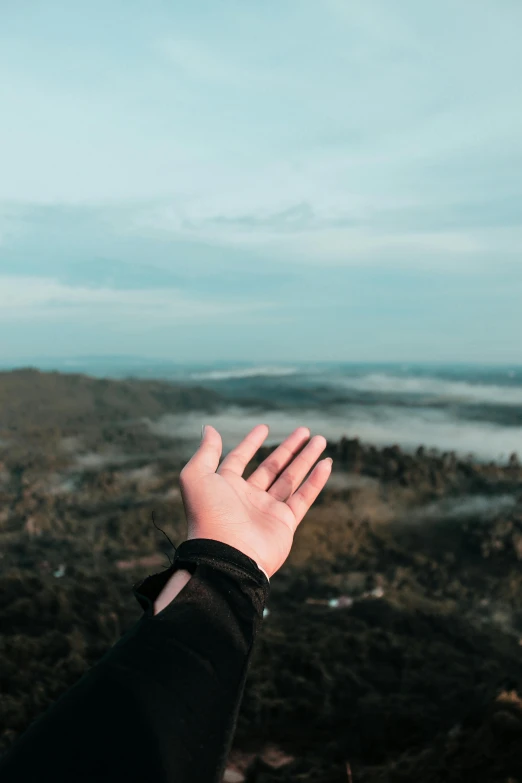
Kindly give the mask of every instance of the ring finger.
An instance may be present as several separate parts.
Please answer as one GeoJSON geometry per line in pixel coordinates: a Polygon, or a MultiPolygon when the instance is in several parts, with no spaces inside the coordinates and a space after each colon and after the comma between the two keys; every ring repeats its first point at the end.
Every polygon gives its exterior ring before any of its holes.
{"type": "Polygon", "coordinates": [[[320,455],[326,447],[327,442],[324,436],[314,436],[303,450],[289,465],[269,489],[268,493],[280,501],[286,501],[299,486],[320,455]]]}
{"type": "Polygon", "coordinates": [[[310,436],[310,430],[306,427],[301,426],[288,436],[252,473],[246,481],[259,489],[266,491],[278,477],[281,472],[289,465],[296,455],[301,449],[310,436]]]}

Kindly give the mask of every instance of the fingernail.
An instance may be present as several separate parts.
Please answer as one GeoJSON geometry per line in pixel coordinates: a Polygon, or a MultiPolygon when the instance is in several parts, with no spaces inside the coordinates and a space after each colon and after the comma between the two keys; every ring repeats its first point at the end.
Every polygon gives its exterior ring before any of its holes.
{"type": "Polygon", "coordinates": [[[202,425],[201,434],[201,439],[202,441],[205,435],[205,431],[206,425],[202,425]]]}
{"type": "Polygon", "coordinates": [[[331,466],[333,463],[333,459],[331,458],[326,458],[325,461],[330,463],[331,466]]]}

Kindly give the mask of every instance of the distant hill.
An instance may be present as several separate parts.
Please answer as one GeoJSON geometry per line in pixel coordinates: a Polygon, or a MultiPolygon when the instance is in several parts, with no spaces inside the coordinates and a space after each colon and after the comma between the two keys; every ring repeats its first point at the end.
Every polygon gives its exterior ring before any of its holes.
{"type": "Polygon", "coordinates": [[[44,429],[64,426],[98,426],[109,423],[143,417],[157,417],[167,413],[203,409],[212,412],[225,403],[225,399],[219,393],[199,387],[154,380],[114,380],[93,378],[83,374],[67,374],[56,372],[44,372],[31,368],[0,372],[0,430],[22,430],[36,426],[44,429]]]}

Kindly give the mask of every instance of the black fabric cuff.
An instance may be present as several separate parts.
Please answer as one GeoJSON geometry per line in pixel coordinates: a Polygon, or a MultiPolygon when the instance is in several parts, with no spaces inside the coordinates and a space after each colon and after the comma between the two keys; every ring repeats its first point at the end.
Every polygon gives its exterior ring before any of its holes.
{"type": "Polygon", "coordinates": [[[270,591],[270,584],[264,572],[260,570],[255,561],[234,547],[212,539],[191,539],[183,542],[177,549],[173,563],[165,570],[147,577],[133,586],[133,593],[140,605],[148,615],[153,614],[153,605],[157,597],[174,572],[181,569],[187,570],[193,574],[199,564],[229,575],[243,585],[247,580],[249,589],[253,596],[256,610],[261,612],[266,602],[270,591]]]}

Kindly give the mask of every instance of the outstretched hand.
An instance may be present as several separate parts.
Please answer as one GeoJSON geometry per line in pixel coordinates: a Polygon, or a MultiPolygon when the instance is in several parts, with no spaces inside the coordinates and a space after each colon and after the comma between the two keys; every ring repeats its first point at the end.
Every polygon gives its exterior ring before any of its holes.
{"type": "Polygon", "coordinates": [[[236,447],[229,452],[221,464],[222,442],[219,432],[208,424],[199,448],[182,470],[180,476],[180,487],[188,523],[188,539],[205,538],[220,541],[236,548],[251,558],[270,577],[280,568],[289,555],[295,530],[325,485],[331,473],[331,459],[323,459],[315,467],[305,481],[301,483],[328,444],[324,436],[314,436],[306,446],[301,449],[310,436],[309,428],[299,427],[259,465],[246,481],[241,475],[268,435],[269,427],[260,423],[236,447]]]}

